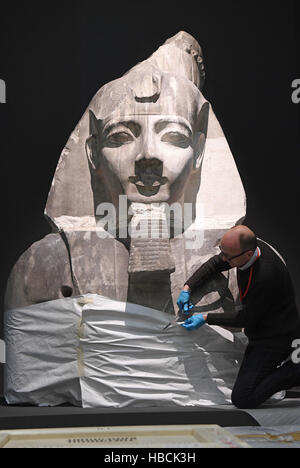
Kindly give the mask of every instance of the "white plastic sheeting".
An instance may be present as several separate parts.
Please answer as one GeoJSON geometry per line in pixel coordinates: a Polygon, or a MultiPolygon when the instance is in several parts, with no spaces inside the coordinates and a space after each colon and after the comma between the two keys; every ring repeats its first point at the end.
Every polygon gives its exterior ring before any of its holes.
{"type": "Polygon", "coordinates": [[[225,405],[230,403],[230,396],[244,352],[245,347],[238,337],[220,328],[206,325],[199,330],[190,332],[175,324],[164,330],[171,317],[159,311],[132,304],[114,301],[98,295],[86,295],[81,297],[58,300],[8,311],[5,320],[5,337],[7,349],[7,362],[5,368],[5,398],[9,404],[28,404],[53,406],[65,403],[86,407],[127,407],[225,405]]]}
{"type": "Polygon", "coordinates": [[[69,402],[76,405],[81,405],[81,396],[78,367],[79,330],[82,309],[75,300],[64,299],[8,311],[5,315],[6,364],[4,368],[4,396],[9,404],[28,404],[54,406],[69,402]]]}

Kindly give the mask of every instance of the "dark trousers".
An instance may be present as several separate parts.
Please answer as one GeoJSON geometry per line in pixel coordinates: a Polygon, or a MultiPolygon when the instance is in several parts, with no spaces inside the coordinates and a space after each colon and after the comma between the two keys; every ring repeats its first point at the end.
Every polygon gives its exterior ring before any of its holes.
{"type": "Polygon", "coordinates": [[[266,348],[249,344],[246,350],[245,354],[232,394],[232,402],[238,409],[252,409],[257,408],[276,393],[300,385],[300,364],[296,364],[290,361],[281,366],[281,365],[291,354],[293,349],[289,347],[278,349],[266,348]]]}

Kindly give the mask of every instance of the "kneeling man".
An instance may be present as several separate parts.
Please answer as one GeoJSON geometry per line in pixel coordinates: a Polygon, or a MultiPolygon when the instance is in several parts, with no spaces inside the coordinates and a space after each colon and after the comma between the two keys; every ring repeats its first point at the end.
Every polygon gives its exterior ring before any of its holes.
{"type": "Polygon", "coordinates": [[[295,339],[300,339],[300,319],[297,309],[293,285],[288,271],[284,262],[276,251],[263,241],[257,239],[255,234],[246,226],[236,226],[225,233],[220,243],[220,254],[213,257],[200,267],[186,283],[177,302],[180,310],[189,313],[193,307],[190,301],[192,291],[198,288],[215,275],[233,268],[237,268],[237,276],[240,293],[241,305],[234,314],[225,314],[211,313],[207,315],[195,315],[187,319],[182,326],[190,331],[200,328],[206,323],[212,325],[243,328],[249,341],[241,367],[232,394],[232,402],[237,408],[252,409],[258,407],[276,393],[300,385],[300,364],[294,363],[289,357],[293,350],[292,345],[295,339]]]}

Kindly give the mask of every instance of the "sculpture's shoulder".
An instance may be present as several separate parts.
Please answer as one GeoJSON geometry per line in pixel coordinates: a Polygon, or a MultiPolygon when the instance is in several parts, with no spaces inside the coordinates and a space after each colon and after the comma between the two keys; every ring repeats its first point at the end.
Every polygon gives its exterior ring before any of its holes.
{"type": "Polygon", "coordinates": [[[101,237],[99,233],[95,231],[77,231],[73,230],[65,233],[65,239],[67,243],[72,264],[72,273],[77,291],[81,294],[97,294],[117,300],[122,301],[127,301],[128,281],[128,272],[129,254],[128,250],[123,243],[110,236],[101,237]]]}
{"type": "Polygon", "coordinates": [[[41,240],[33,244],[19,259],[13,268],[9,277],[5,297],[5,309],[8,310],[33,304],[53,300],[64,297],[66,295],[72,295],[72,279],[68,251],[66,246],[60,234],[50,234],[41,240]]]}

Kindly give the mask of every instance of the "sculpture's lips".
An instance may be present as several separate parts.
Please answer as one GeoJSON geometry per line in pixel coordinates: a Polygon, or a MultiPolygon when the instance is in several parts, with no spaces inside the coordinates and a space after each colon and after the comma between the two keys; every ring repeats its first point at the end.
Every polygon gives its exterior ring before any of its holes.
{"type": "Polygon", "coordinates": [[[145,159],[135,163],[135,171],[136,175],[128,178],[129,182],[135,185],[140,194],[146,196],[152,196],[158,193],[161,186],[167,184],[168,178],[162,176],[163,168],[163,163],[157,159],[154,158],[149,160],[145,159]]]}
{"type": "Polygon", "coordinates": [[[149,177],[141,178],[138,176],[130,176],[128,180],[135,185],[139,187],[149,187],[147,188],[154,187],[164,185],[168,182],[168,178],[166,177],[159,177],[161,178],[155,177],[149,177]]]}
{"type": "Polygon", "coordinates": [[[161,186],[166,184],[168,182],[168,178],[166,177],[149,177],[143,178],[143,180],[138,176],[133,176],[128,179],[130,183],[134,184],[141,195],[147,196],[151,196],[156,195],[159,191],[161,186]]]}

